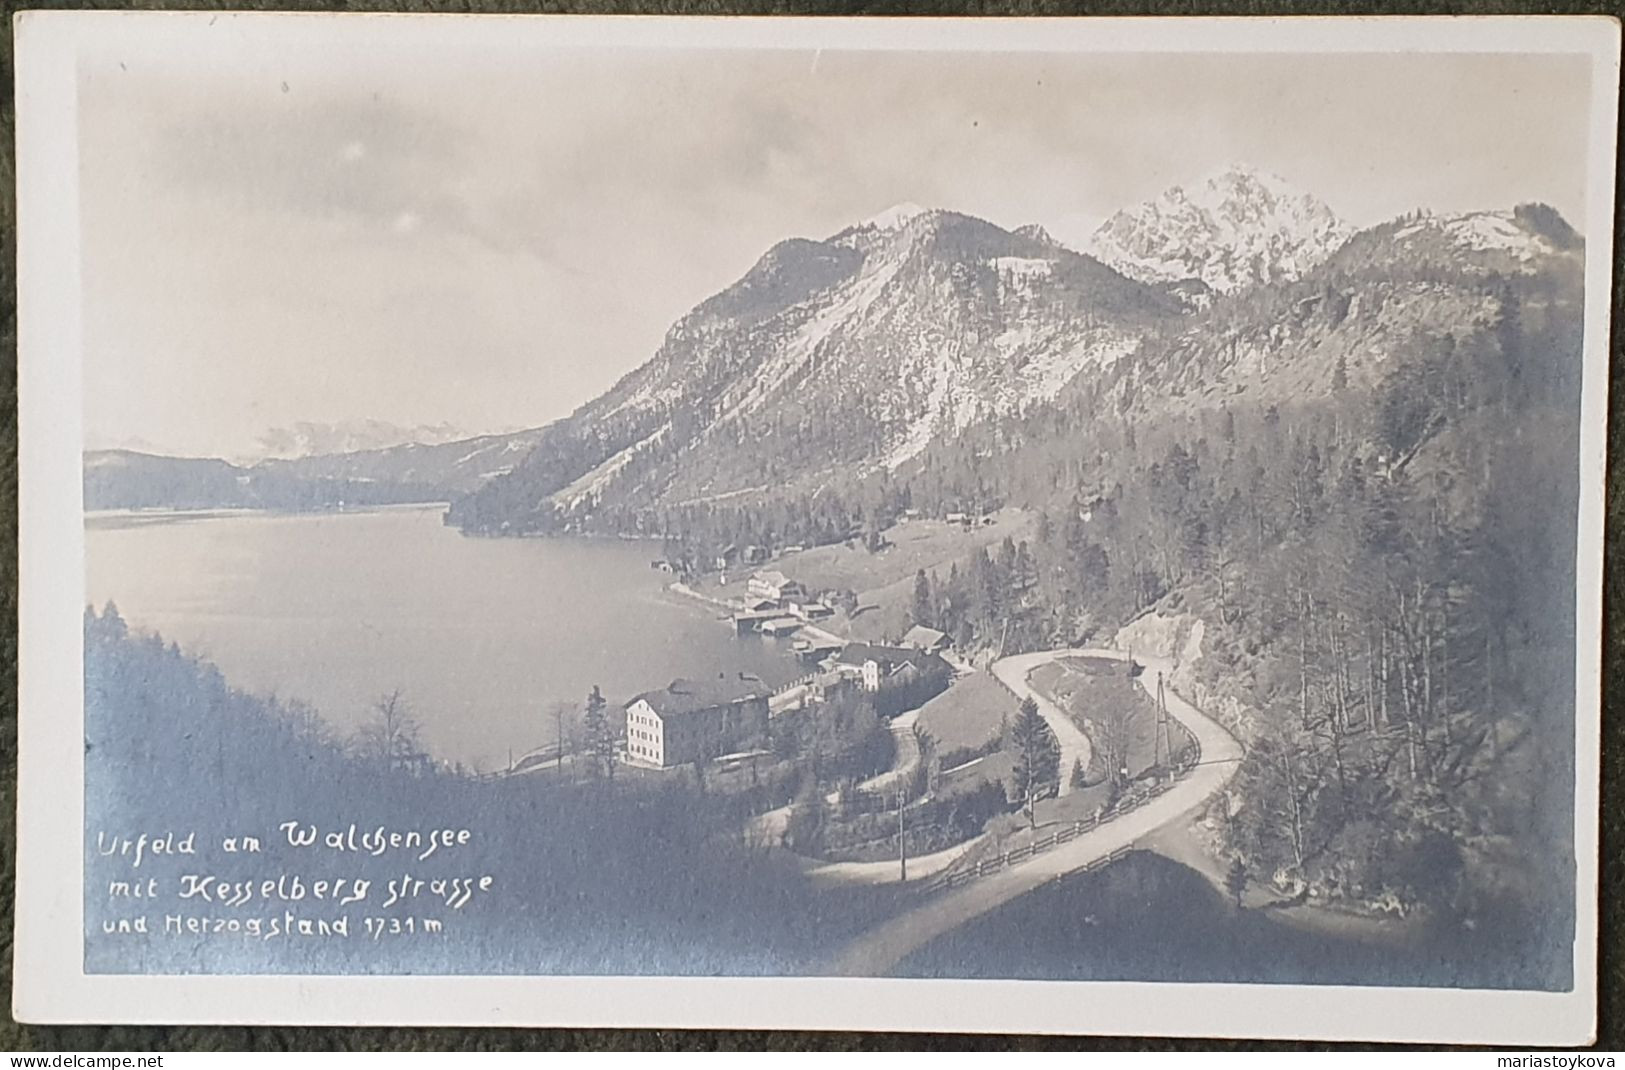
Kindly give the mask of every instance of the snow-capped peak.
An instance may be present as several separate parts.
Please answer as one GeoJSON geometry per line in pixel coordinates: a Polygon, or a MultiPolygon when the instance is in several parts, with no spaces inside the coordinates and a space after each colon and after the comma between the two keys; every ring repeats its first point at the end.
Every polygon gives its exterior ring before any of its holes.
{"type": "Polygon", "coordinates": [[[1190,186],[1173,186],[1145,204],[1116,213],[1094,233],[1089,251],[1124,274],[1145,282],[1170,282],[1194,277],[1223,293],[1250,285],[1298,278],[1326,258],[1344,242],[1351,232],[1322,201],[1298,190],[1280,176],[1238,163],[1209,175],[1190,186]]]}
{"type": "Polygon", "coordinates": [[[901,202],[859,223],[858,227],[871,227],[883,231],[894,231],[902,228],[914,219],[926,213],[929,210],[911,202],[901,202]]]}

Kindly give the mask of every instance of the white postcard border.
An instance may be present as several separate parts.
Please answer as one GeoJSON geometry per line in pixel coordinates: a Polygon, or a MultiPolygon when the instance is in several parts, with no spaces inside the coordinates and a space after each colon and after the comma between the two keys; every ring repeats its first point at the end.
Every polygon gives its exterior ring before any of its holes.
{"type": "Polygon", "coordinates": [[[18,1020],[39,1023],[193,1023],[772,1028],[1107,1034],[1552,1045],[1587,1043],[1595,1029],[1600,709],[1602,553],[1619,22],[1608,18],[962,19],[849,19],[25,12],[16,16],[19,284],[19,791],[13,1011],[18,1020]],[[1577,918],[1573,992],[1553,993],[1278,985],[786,978],[216,976],[108,976],[83,973],[83,823],[81,365],[76,95],[77,57],[86,48],[207,49],[227,40],[269,49],[317,43],[433,52],[447,43],[509,42],[522,29],[528,46],[584,47],[1139,52],[1557,52],[1590,54],[1593,74],[1588,165],[1586,306],[1577,582],[1576,802],[1577,918]]]}

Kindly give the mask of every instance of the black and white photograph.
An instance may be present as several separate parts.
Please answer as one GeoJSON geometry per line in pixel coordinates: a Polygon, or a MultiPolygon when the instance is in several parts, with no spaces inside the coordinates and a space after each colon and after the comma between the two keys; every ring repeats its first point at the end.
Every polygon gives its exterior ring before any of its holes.
{"type": "Polygon", "coordinates": [[[19,21],[23,618],[18,1017],[362,1022],[757,1025],[1584,1042],[1595,1002],[1602,461],[1619,29],[1613,20],[774,20],[38,14],[19,21]]]}

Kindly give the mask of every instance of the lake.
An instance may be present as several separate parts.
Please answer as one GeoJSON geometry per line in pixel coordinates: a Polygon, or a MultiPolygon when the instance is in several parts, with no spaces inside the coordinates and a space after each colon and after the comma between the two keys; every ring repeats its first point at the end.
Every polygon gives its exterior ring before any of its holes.
{"type": "Polygon", "coordinates": [[[133,629],[153,630],[214,662],[237,688],[309,701],[342,734],[364,723],[374,699],[398,688],[409,703],[427,749],[437,757],[492,771],[554,739],[553,703],[581,704],[594,684],[614,703],[684,676],[748,673],[777,685],[799,674],[787,641],[735,637],[719,610],[666,591],[670,576],[649,566],[661,553],[658,543],[609,540],[468,538],[441,523],[443,506],[412,506],[344,514],[202,513],[104,513],[86,517],[87,598],[98,607],[112,599],[133,629]]]}

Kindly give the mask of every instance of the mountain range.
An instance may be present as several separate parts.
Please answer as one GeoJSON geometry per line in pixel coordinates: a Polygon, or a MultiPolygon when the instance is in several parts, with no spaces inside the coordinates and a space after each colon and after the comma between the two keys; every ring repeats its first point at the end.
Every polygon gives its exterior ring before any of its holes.
{"type": "MultiPolygon", "coordinates": [[[[743,277],[675,322],[651,358],[569,416],[538,429],[498,436],[270,461],[230,474],[237,487],[315,484],[333,492],[390,483],[426,500],[453,499],[450,521],[469,531],[490,534],[598,529],[609,512],[619,520],[752,494],[811,493],[856,475],[900,470],[968,429],[1014,420],[1086,391],[1116,412],[1155,412],[1326,395],[1335,380],[1369,383],[1384,373],[1383,358],[1415,338],[1482,330],[1496,315],[1495,279],[1533,275],[1577,282],[1584,251],[1578,236],[1556,212],[1539,204],[1452,217],[1418,213],[1362,230],[1348,226],[1320,201],[1273,176],[1239,166],[1111,216],[1082,251],[1063,246],[1036,223],[1011,230],[955,211],[902,204],[821,239],[789,238],[770,248],[743,277]]],[[[158,501],[149,493],[123,493],[120,477],[152,468],[87,453],[86,505],[158,501]]]]}
{"type": "Polygon", "coordinates": [[[1249,402],[1290,402],[1328,395],[1337,380],[1370,385],[1385,373],[1385,359],[1419,339],[1484,331],[1497,315],[1496,278],[1537,274],[1578,284],[1583,251],[1578,235],[1551,209],[1537,205],[1457,216],[1415,214],[1359,232],[1277,178],[1235,169],[1110,218],[1089,253],[1071,250],[1034,225],[1011,231],[957,212],[902,205],[820,240],[790,239],[770,249],[741,279],[676,322],[653,358],[569,417],[543,428],[536,447],[515,469],[453,505],[451,520],[470,531],[591,530],[601,513],[626,518],[753,494],[810,494],[857,474],[896,471],[969,428],[1015,419],[1087,390],[1107,412],[1155,414],[1249,402]]]}
{"type": "Polygon", "coordinates": [[[259,446],[264,458],[288,459],[370,451],[405,445],[429,446],[467,440],[474,436],[448,423],[426,424],[411,427],[374,419],[362,419],[329,423],[300,421],[284,427],[270,428],[259,436],[259,446]]]}

